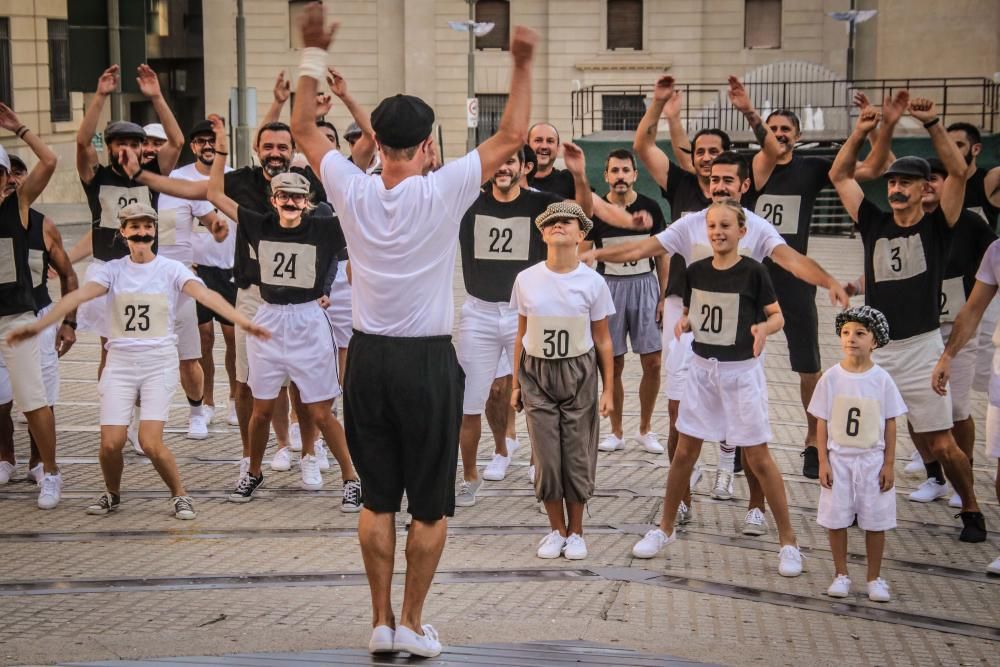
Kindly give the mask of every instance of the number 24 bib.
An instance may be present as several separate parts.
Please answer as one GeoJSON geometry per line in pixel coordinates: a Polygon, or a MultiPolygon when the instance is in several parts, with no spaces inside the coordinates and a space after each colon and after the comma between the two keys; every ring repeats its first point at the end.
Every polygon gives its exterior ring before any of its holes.
{"type": "Polygon", "coordinates": [[[587,333],[590,322],[588,316],[538,316],[528,315],[527,320],[526,333],[523,342],[526,353],[531,356],[546,359],[560,359],[576,357],[588,352],[592,346],[588,340],[587,333]]]}
{"type": "Polygon", "coordinates": [[[313,288],[316,281],[316,258],[317,250],[315,246],[306,244],[266,241],[261,240],[258,251],[261,268],[261,281],[266,284],[281,287],[313,288]]]}

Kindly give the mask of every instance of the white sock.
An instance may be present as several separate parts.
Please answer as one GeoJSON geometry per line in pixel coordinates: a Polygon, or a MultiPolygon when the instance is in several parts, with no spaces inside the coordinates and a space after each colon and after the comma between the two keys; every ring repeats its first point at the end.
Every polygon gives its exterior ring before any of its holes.
{"type": "Polygon", "coordinates": [[[735,462],[735,447],[730,447],[726,445],[720,444],[719,459],[718,469],[731,474],[734,472],[735,462]]]}

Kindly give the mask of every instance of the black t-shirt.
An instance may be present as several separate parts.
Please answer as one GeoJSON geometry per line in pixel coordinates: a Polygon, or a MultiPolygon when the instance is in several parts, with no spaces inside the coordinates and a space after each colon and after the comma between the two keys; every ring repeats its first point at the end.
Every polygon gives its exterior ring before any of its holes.
{"type": "Polygon", "coordinates": [[[964,208],[956,224],[952,229],[952,238],[943,277],[940,302],[940,316],[942,321],[953,321],[969,296],[976,281],[975,277],[986,250],[992,242],[997,241],[997,235],[980,216],[964,208]]]}
{"type": "MultiPolygon", "coordinates": [[[[594,225],[587,237],[597,248],[601,248],[624,242],[634,241],[640,238],[652,236],[664,230],[666,226],[662,211],[656,202],[640,193],[636,193],[636,200],[625,209],[629,214],[647,210],[653,220],[651,229],[642,231],[626,229],[612,226],[595,216],[593,219],[594,225]]],[[[655,270],[654,259],[645,259],[624,264],[608,264],[604,262],[598,262],[597,269],[601,275],[628,276],[645,274],[655,270]]]]}
{"type": "Polygon", "coordinates": [[[986,192],[985,179],[989,170],[979,167],[967,181],[963,206],[985,219],[992,229],[996,230],[998,223],[998,214],[1000,214],[1000,209],[992,205],[986,192]]]}
{"type": "Polygon", "coordinates": [[[0,205],[0,316],[14,315],[26,312],[34,312],[35,306],[32,291],[32,282],[28,259],[28,230],[22,225],[17,194],[13,193],[4,199],[0,205]]]}
{"type": "Polygon", "coordinates": [[[833,162],[827,158],[794,155],[788,164],[776,165],[768,181],[758,195],[754,210],[757,214],[772,223],[790,247],[803,254],[807,253],[810,224],[817,196],[822,189],[830,185],[828,174],[833,162]]]}
{"type": "Polygon", "coordinates": [[[495,199],[490,186],[477,199],[462,217],[459,234],[464,282],[468,294],[484,301],[495,303],[510,301],[514,281],[518,273],[545,260],[547,249],[534,222],[550,203],[564,201],[561,196],[546,192],[537,192],[522,188],[517,198],[510,202],[500,202],[495,199]]]}
{"type": "Polygon", "coordinates": [[[240,206],[238,210],[238,225],[259,260],[261,297],[266,303],[282,305],[304,303],[325,296],[324,283],[337,253],[346,245],[339,221],[336,217],[313,215],[304,219],[294,228],[281,227],[276,211],[262,214],[240,206]]]}
{"type": "Polygon", "coordinates": [[[953,232],[940,209],[924,215],[918,223],[909,227],[898,226],[894,221],[893,214],[882,210],[866,198],[859,209],[857,226],[860,232],[864,248],[865,303],[883,312],[887,319],[891,340],[900,340],[938,329],[940,309],[939,298],[953,232]]]}
{"type": "Polygon", "coordinates": [[[567,170],[553,169],[547,176],[543,177],[536,176],[529,178],[529,185],[535,189],[560,195],[562,199],[569,199],[571,200],[575,198],[575,183],[573,175],[567,170]]]}
{"type": "Polygon", "coordinates": [[[684,301],[694,338],[693,351],[702,358],[714,358],[720,361],[739,361],[753,358],[753,337],[750,326],[766,320],[764,308],[776,302],[776,296],[768,273],[763,265],[748,257],[742,257],[734,266],[721,271],[712,266],[713,258],[709,257],[692,263],[687,269],[684,301]]]}
{"type": "MultiPolygon", "coordinates": [[[[92,242],[94,259],[106,262],[127,256],[129,252],[127,244],[120,233],[121,226],[118,214],[121,209],[132,203],[143,203],[157,210],[158,193],[135,180],[120,174],[109,165],[99,165],[90,183],[83,185],[92,217],[92,242]]],[[[147,166],[143,166],[143,170],[156,174],[160,173],[158,164],[155,160],[147,166]]],[[[157,243],[154,241],[153,252],[157,252],[157,243]]]]}
{"type": "Polygon", "coordinates": [[[34,209],[29,209],[28,248],[28,258],[31,275],[33,296],[36,310],[41,310],[52,303],[47,284],[47,274],[49,266],[49,254],[46,248],[44,238],[44,214],[34,209]]]}
{"type": "MultiPolygon", "coordinates": [[[[225,174],[224,186],[225,194],[236,202],[238,206],[263,215],[275,211],[269,202],[270,194],[270,182],[265,177],[263,169],[259,166],[249,166],[233,170],[225,174]]],[[[249,242],[244,231],[238,227],[235,246],[234,267],[234,281],[238,288],[246,289],[252,285],[260,284],[260,267],[255,255],[251,255],[249,242]]],[[[290,171],[303,174],[309,181],[314,203],[326,203],[326,194],[322,185],[309,167],[304,168],[292,167],[290,171]]],[[[331,213],[329,211],[322,211],[316,210],[311,215],[331,213]]]]}
{"type": "MultiPolygon", "coordinates": [[[[686,214],[703,210],[712,203],[712,199],[703,194],[696,175],[683,169],[674,163],[669,161],[667,181],[667,188],[660,190],[662,195],[667,201],[670,207],[671,222],[675,222],[686,214]]],[[[686,266],[684,258],[678,253],[671,256],[668,271],[668,284],[664,296],[672,296],[683,297],[686,266]]]]}

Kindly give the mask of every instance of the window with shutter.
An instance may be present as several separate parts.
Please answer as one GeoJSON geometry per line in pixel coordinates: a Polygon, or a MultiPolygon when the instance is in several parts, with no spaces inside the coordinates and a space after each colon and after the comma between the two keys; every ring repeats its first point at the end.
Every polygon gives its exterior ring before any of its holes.
{"type": "Polygon", "coordinates": [[[69,67],[68,60],[69,51],[68,36],[68,22],[64,20],[49,19],[47,23],[48,33],[50,100],[50,117],[53,122],[71,120],[72,116],[68,78],[69,67]]]}
{"type": "Polygon", "coordinates": [[[607,15],[606,19],[607,31],[607,49],[611,50],[622,49],[642,50],[643,46],[643,0],[607,0],[607,15]]]}
{"type": "Polygon", "coordinates": [[[476,23],[489,22],[494,23],[494,27],[488,34],[476,38],[476,50],[483,50],[492,49],[509,51],[510,16],[510,2],[506,0],[478,0],[475,5],[475,19],[476,23]]]}
{"type": "Polygon", "coordinates": [[[752,49],[776,49],[781,48],[781,30],[782,4],[781,0],[745,0],[745,48],[752,49]]]}
{"type": "Polygon", "coordinates": [[[13,108],[17,108],[13,96],[12,73],[12,53],[10,29],[10,22],[9,18],[4,17],[0,19],[0,100],[7,104],[13,108]]]}

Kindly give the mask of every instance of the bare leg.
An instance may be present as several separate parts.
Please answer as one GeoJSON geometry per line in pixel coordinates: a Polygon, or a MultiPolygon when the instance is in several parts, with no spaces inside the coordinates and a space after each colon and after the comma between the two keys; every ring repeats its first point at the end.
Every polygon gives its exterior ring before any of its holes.
{"type": "Polygon", "coordinates": [[[477,460],[478,445],[481,435],[481,415],[463,415],[460,433],[460,448],[463,470],[463,477],[465,481],[473,482],[478,479],[477,460]]]}
{"type": "Polygon", "coordinates": [[[568,518],[568,533],[573,533],[582,536],[583,532],[582,524],[585,504],[577,502],[566,501],[566,507],[568,518]]]}
{"type": "Polygon", "coordinates": [[[624,355],[613,357],[613,403],[614,407],[609,417],[611,424],[611,430],[614,435],[619,438],[623,438],[623,433],[622,416],[624,404],[624,388],[622,378],[624,366],[624,355]]]}
{"type": "Polygon", "coordinates": [[[189,401],[203,401],[205,392],[205,380],[200,361],[200,359],[191,359],[179,361],[179,368],[180,382],[184,392],[189,401]]]}
{"type": "Polygon", "coordinates": [[[343,348],[338,348],[338,366],[339,376],[342,380],[345,376],[346,369],[347,351],[347,347],[343,348]]]}
{"type": "Polygon", "coordinates": [[[5,461],[13,465],[16,463],[16,459],[13,438],[13,425],[11,417],[12,401],[4,404],[0,405],[0,460],[5,461]]]}
{"type": "Polygon", "coordinates": [[[228,325],[221,325],[225,346],[225,367],[227,374],[230,388],[229,395],[231,401],[235,400],[237,388],[235,365],[236,354],[235,347],[235,327],[228,325]]]}
{"type": "Polygon", "coordinates": [[[968,418],[954,423],[951,432],[958,447],[972,463],[973,458],[973,453],[975,441],[975,422],[971,414],[968,418]]]}
{"type": "Polygon", "coordinates": [[[555,500],[543,501],[550,525],[551,530],[559,532],[563,537],[567,537],[567,522],[563,500],[555,500]]]}
{"type": "Polygon", "coordinates": [[[765,497],[771,508],[779,532],[779,541],[782,546],[791,545],[796,545],[796,537],[791,524],[788,508],[783,479],[765,443],[755,446],[742,448],[744,467],[751,470],[760,483],[765,497]]]}
{"type": "Polygon", "coordinates": [[[677,512],[680,502],[685,496],[690,494],[690,478],[691,472],[700,454],[703,441],[683,434],[679,434],[677,446],[673,456],[667,478],[663,512],[660,523],[660,527],[663,532],[669,535],[673,534],[677,512]]]}
{"type": "Polygon", "coordinates": [[[396,537],[394,513],[376,513],[364,507],[360,514],[358,527],[360,544],[367,578],[370,586],[373,610],[373,626],[385,625],[395,628],[396,624],[391,601],[391,587],[393,572],[396,537]]]}
{"type": "MultiPolygon", "coordinates": [[[[668,417],[669,421],[668,434],[668,459],[672,466],[675,453],[678,445],[679,435],[676,430],[675,425],[679,409],[679,401],[673,400],[668,400],[668,417]]],[[[692,501],[691,494],[690,483],[683,497],[683,502],[690,508],[692,501]]]]}
{"type": "MultiPolygon", "coordinates": [[[[298,389],[294,383],[290,383],[288,390],[289,398],[292,406],[291,417],[296,417],[300,427],[300,436],[302,444],[302,455],[310,455],[315,453],[315,445],[318,427],[306,405],[302,402],[298,389]]],[[[332,409],[332,399],[326,403],[328,412],[332,409]]]]}
{"type": "Polygon", "coordinates": [[[879,577],[885,542],[885,531],[866,531],[866,545],[867,567],[867,581],[873,581],[879,577]]]}
{"type": "Polygon", "coordinates": [[[748,510],[755,508],[760,509],[763,513],[765,510],[765,494],[760,482],[754,472],[749,466],[744,466],[744,472],[748,485],[750,497],[748,503],[748,510]]]}
{"type": "Polygon", "coordinates": [[[270,424],[273,413],[276,407],[277,399],[267,400],[253,399],[253,411],[248,425],[250,447],[249,451],[250,461],[249,473],[257,478],[261,473],[261,466],[269,437],[270,424]]]}
{"type": "Polygon", "coordinates": [[[407,563],[406,580],[401,618],[401,623],[422,636],[422,612],[424,603],[444,548],[447,534],[447,518],[442,518],[436,521],[428,522],[412,519],[406,545],[406,557],[407,563]]]}
{"type": "Polygon", "coordinates": [[[640,422],[639,431],[640,435],[644,435],[650,431],[652,417],[660,387],[661,369],[661,363],[662,353],[658,352],[639,355],[642,368],[642,375],[639,387],[640,411],[640,422]]]}
{"type": "Polygon", "coordinates": [[[509,455],[507,450],[506,439],[508,432],[508,414],[511,410],[509,405],[512,386],[512,376],[507,375],[501,378],[496,378],[492,384],[487,402],[484,411],[494,439],[495,447],[495,452],[505,457],[509,455]]]}
{"type": "Polygon", "coordinates": [[[253,399],[251,391],[247,383],[237,382],[236,391],[236,407],[238,423],[242,442],[242,456],[245,458],[250,456],[251,449],[250,444],[250,424],[253,408],[253,399]]]}
{"type": "Polygon", "coordinates": [[[101,441],[99,453],[99,460],[107,491],[115,495],[120,495],[122,473],[124,464],[122,450],[126,442],[127,426],[101,425],[101,441]]]}
{"type": "Polygon", "coordinates": [[[847,562],[847,554],[848,538],[847,529],[835,529],[828,531],[830,545],[835,568],[835,575],[848,575],[847,562]]]}
{"type": "Polygon", "coordinates": [[[929,460],[935,460],[940,462],[947,477],[962,500],[962,511],[969,512],[979,512],[973,484],[973,476],[970,461],[957,445],[949,430],[918,434],[921,438],[926,437],[931,441],[931,456],[929,460]]]}
{"type": "MultiPolygon", "coordinates": [[[[343,481],[354,480],[358,479],[348,451],[345,432],[341,424],[333,415],[331,411],[333,399],[304,405],[304,409],[308,411],[308,419],[318,427],[337,461],[340,468],[343,481]]],[[[303,455],[307,455],[305,439],[303,437],[303,455]]]]}
{"type": "Polygon", "coordinates": [[[100,337],[100,355],[98,371],[98,379],[100,379],[106,364],[107,354],[106,346],[108,339],[104,337],[100,337]]]}
{"type": "Polygon", "coordinates": [[[811,401],[816,386],[822,374],[818,373],[799,373],[800,387],[800,396],[803,407],[806,412],[807,426],[807,432],[805,442],[806,447],[816,447],[816,434],[817,422],[815,417],[808,412],[808,406],[811,401]]]}
{"type": "Polygon", "coordinates": [[[199,331],[202,355],[200,361],[203,377],[203,404],[215,408],[214,395],[215,367],[213,352],[215,338],[214,321],[210,321],[199,325],[199,331]]]}
{"type": "Polygon", "coordinates": [[[48,474],[56,474],[58,470],[56,463],[56,436],[53,410],[47,405],[30,412],[24,412],[28,422],[29,430],[37,445],[39,456],[43,463],[44,472],[48,474]]]}
{"type": "Polygon", "coordinates": [[[279,447],[284,447],[289,446],[290,442],[289,437],[289,424],[290,408],[287,388],[283,387],[280,391],[275,403],[271,418],[274,432],[279,447]]]}
{"type": "Polygon", "coordinates": [[[174,455],[162,440],[164,421],[141,421],[139,426],[140,436],[144,451],[163,481],[169,488],[172,496],[181,496],[186,495],[182,484],[174,455]]]}

